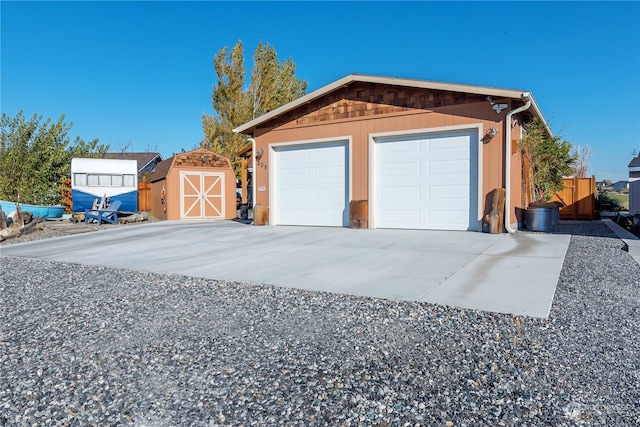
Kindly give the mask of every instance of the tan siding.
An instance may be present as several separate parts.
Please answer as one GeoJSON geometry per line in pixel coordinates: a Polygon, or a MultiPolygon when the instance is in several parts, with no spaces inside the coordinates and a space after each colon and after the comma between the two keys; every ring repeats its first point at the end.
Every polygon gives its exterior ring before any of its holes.
{"type": "Polygon", "coordinates": [[[201,172],[223,172],[225,176],[225,210],[224,214],[226,219],[236,218],[235,176],[229,162],[226,158],[204,149],[200,149],[177,155],[167,174],[165,179],[152,183],[152,211],[154,216],[159,218],[173,220],[181,219],[180,204],[180,171],[201,172]],[[165,185],[166,197],[165,202],[166,214],[159,198],[163,183],[165,185]]]}
{"type": "MultiPolygon", "coordinates": [[[[352,200],[367,200],[369,193],[368,183],[369,165],[368,141],[370,134],[411,130],[482,124],[484,133],[491,127],[497,127],[499,131],[498,135],[482,145],[483,157],[482,173],[483,187],[481,197],[483,204],[486,197],[493,189],[504,186],[503,165],[504,130],[501,122],[495,120],[496,113],[490,107],[489,103],[475,103],[469,105],[455,107],[456,114],[451,114],[452,108],[447,108],[445,112],[429,111],[418,113],[412,111],[402,114],[395,113],[358,120],[343,120],[303,126],[288,124],[264,133],[256,131],[256,149],[264,148],[267,157],[269,144],[286,142],[351,136],[352,142],[351,174],[352,178],[352,200]]],[[[256,184],[265,186],[267,191],[257,193],[257,203],[268,206],[268,175],[265,169],[257,167],[256,184]]],[[[512,200],[519,200],[519,185],[514,185],[512,200]]],[[[519,171],[515,163],[514,170],[519,171]]]]}
{"type": "Polygon", "coordinates": [[[155,218],[167,220],[166,212],[163,210],[166,206],[166,199],[163,205],[161,198],[161,194],[163,186],[165,186],[165,194],[166,192],[166,179],[163,179],[152,183],[151,187],[152,211],[152,216],[155,218]]]}
{"type": "MultiPolygon", "coordinates": [[[[505,186],[504,166],[505,152],[505,122],[506,112],[496,113],[482,95],[459,93],[416,88],[404,88],[359,82],[333,92],[262,124],[253,133],[256,143],[256,150],[262,148],[265,152],[262,161],[270,167],[269,144],[320,139],[351,137],[351,200],[367,200],[369,196],[369,135],[383,133],[426,129],[481,125],[483,134],[479,136],[482,141],[482,188],[480,196],[483,206],[493,189],[505,186]],[[498,134],[490,139],[482,139],[490,127],[498,128],[498,134]]],[[[512,155],[510,148],[507,153],[511,162],[511,194],[512,206],[510,222],[516,222],[515,212],[525,205],[521,202],[521,161],[519,153],[512,155]]],[[[256,166],[255,177],[256,189],[263,185],[267,191],[256,191],[256,203],[269,206],[269,170],[256,166]]],[[[520,100],[493,99],[497,102],[509,104],[508,110],[521,105],[520,100]]],[[[520,136],[519,126],[512,130],[513,139],[520,136]]],[[[485,212],[484,205],[479,213],[485,212]]]]}

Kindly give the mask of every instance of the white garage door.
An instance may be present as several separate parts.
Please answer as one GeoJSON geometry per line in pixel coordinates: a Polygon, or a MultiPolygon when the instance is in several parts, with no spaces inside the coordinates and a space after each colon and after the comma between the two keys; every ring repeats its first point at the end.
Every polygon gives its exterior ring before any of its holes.
{"type": "Polygon", "coordinates": [[[348,226],[348,145],[346,141],[326,143],[279,147],[275,150],[274,201],[275,206],[274,223],[280,225],[348,226]]]}
{"type": "Polygon", "coordinates": [[[374,223],[377,228],[434,229],[449,230],[477,230],[478,172],[478,160],[477,131],[439,133],[375,139],[375,180],[374,223]]]}

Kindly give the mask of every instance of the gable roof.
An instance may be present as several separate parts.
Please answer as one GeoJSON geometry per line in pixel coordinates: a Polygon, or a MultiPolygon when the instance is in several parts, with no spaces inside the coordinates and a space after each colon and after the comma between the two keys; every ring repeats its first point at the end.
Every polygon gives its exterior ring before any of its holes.
{"type": "Polygon", "coordinates": [[[553,135],[550,129],[531,93],[523,90],[499,88],[464,84],[439,82],[435,81],[355,74],[351,74],[299,98],[271,111],[232,130],[237,133],[245,133],[270,120],[291,111],[300,106],[306,104],[352,83],[357,82],[383,84],[397,86],[476,94],[500,98],[526,99],[532,102],[531,107],[535,115],[539,117],[545,125],[550,135],[553,135]]]}
{"type": "Polygon", "coordinates": [[[628,167],[630,172],[635,172],[640,171],[640,155],[639,155],[633,159],[632,160],[629,164],[628,167]]]}
{"type": "Polygon", "coordinates": [[[102,158],[109,159],[132,160],[136,160],[137,162],[138,171],[142,170],[153,161],[158,157],[161,162],[162,157],[159,153],[153,152],[124,152],[120,153],[105,153],[102,158]]]}

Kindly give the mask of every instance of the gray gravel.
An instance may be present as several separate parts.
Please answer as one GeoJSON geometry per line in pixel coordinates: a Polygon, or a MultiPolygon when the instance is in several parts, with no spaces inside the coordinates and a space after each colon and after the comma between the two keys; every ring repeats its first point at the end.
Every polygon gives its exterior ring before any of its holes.
{"type": "Polygon", "coordinates": [[[0,258],[0,426],[72,425],[197,426],[237,425],[418,426],[554,426],[559,425],[640,426],[640,268],[622,248],[622,244],[603,223],[563,223],[559,232],[573,234],[558,286],[550,318],[545,320],[431,305],[302,291],[248,283],[238,283],[6,257],[0,258]]]}

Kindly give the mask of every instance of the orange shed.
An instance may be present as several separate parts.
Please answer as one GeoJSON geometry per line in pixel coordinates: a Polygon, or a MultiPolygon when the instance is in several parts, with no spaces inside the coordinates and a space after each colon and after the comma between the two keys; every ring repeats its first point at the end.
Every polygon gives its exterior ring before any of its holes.
{"type": "Polygon", "coordinates": [[[194,219],[232,219],[236,217],[235,175],[228,159],[206,149],[198,149],[193,151],[177,154],[170,158],[159,163],[151,179],[152,209],[152,215],[157,218],[171,220],[194,219]]]}

